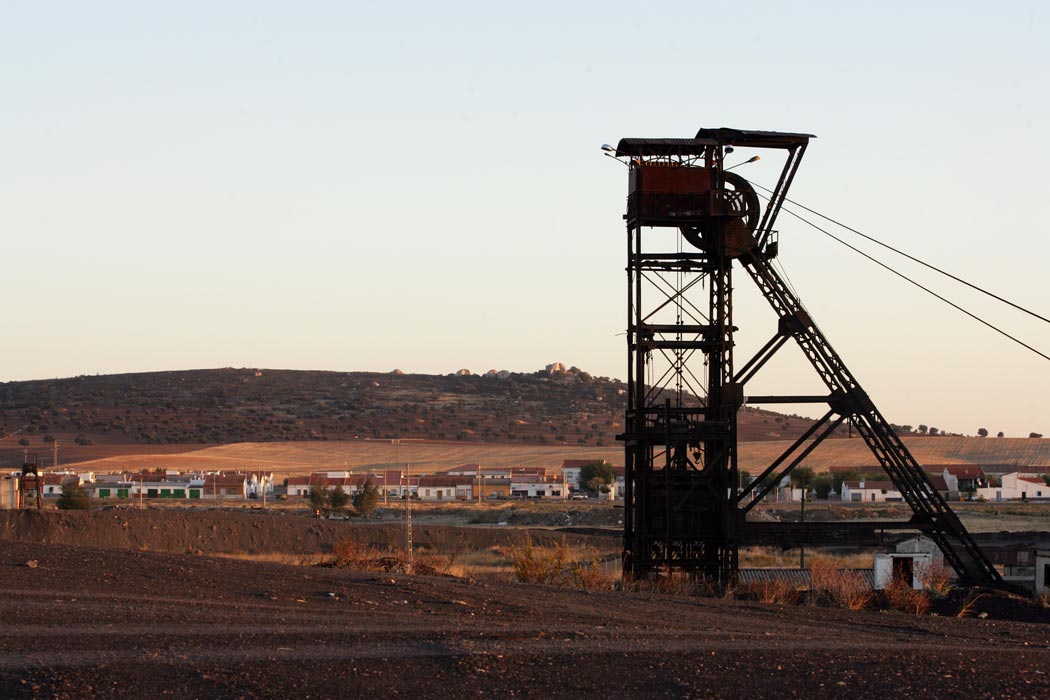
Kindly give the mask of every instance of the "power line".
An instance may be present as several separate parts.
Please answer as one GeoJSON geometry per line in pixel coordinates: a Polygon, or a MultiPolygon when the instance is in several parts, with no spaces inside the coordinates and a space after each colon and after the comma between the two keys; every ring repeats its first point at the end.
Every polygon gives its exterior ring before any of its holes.
{"type": "Polygon", "coordinates": [[[938,299],[1003,336],[1045,359],[1050,361],[1050,356],[1040,351],[973,313],[958,305],[911,278],[852,245],[791,210],[785,208],[783,211],[805,223],[841,244],[938,299]]]}
{"type": "MultiPolygon", "coordinates": [[[[830,217],[785,197],[784,200],[808,212],[820,217],[861,237],[941,274],[951,279],[997,300],[1047,323],[1050,323],[1050,319],[981,287],[920,259],[830,217]]],[[[752,184],[767,192],[772,193],[770,189],[753,182],[752,184]]]]}

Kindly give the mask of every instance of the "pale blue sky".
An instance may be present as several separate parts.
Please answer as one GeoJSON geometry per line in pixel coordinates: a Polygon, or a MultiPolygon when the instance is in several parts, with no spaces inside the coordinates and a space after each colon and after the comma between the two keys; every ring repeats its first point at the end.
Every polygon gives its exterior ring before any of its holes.
{"type": "MultiPolygon", "coordinates": [[[[791,196],[1048,314],[1043,267],[1050,251],[1040,205],[1047,200],[1049,12],[1038,2],[852,3],[526,3],[507,9],[495,3],[211,2],[97,2],[0,3],[0,229],[3,243],[2,306],[5,325],[0,381],[100,373],[225,366],[446,373],[460,368],[534,370],[556,359],[604,375],[624,377],[624,172],[597,148],[624,136],[689,136],[701,125],[816,133],[791,196]]],[[[1012,345],[788,218],[780,218],[782,262],[814,316],[890,420],[972,433],[980,426],[1014,435],[1050,431],[1050,363],[1012,345]]],[[[1050,329],[916,272],[943,291],[1050,353],[1050,329]]],[[[768,339],[773,320],[739,279],[740,353],[768,339]]],[[[787,359],[754,392],[812,389],[808,373],[787,359]]],[[[772,164],[763,161],[739,172],[770,184],[772,164]]]]}

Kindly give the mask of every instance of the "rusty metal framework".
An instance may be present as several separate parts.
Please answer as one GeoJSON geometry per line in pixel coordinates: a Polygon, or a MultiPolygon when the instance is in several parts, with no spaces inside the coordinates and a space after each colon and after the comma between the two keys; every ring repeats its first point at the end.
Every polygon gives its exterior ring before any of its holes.
{"type": "Polygon", "coordinates": [[[914,518],[902,523],[878,523],[878,530],[919,529],[935,540],[962,581],[996,586],[1002,579],[854,377],[771,263],[779,250],[774,224],[812,135],[727,129],[701,129],[693,139],[622,139],[614,150],[630,167],[626,220],[628,237],[628,403],[624,432],[626,480],[623,563],[625,574],[641,577],[678,569],[725,583],[735,578],[741,544],[871,539],[875,526],[853,523],[848,525],[748,523],[746,513],[844,422],[850,420],[912,509],[914,518]],[[826,403],[829,411],[749,485],[738,489],[737,450],[737,412],[746,403],[826,403]],[[780,319],[775,334],[759,351],[737,370],[734,357],[733,276],[735,262],[755,284],[780,319]],[[790,339],[796,342],[829,391],[825,396],[744,396],[747,383],[790,339]],[[764,209],[747,180],[725,169],[724,158],[736,149],[773,149],[785,157],[779,179],[764,209]]]}
{"type": "Polygon", "coordinates": [[[41,511],[42,505],[43,479],[39,469],[39,464],[36,455],[30,453],[26,450],[24,454],[21,476],[18,483],[15,508],[22,509],[26,507],[26,495],[30,488],[30,480],[32,483],[32,488],[36,495],[36,508],[41,511]]]}

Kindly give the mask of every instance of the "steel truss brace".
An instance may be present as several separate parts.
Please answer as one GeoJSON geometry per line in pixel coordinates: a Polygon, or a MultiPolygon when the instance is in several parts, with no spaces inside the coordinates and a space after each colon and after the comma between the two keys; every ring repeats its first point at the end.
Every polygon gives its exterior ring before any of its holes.
{"type": "MultiPolygon", "coordinates": [[[[1002,586],[1002,578],[981,550],[899,437],[882,415],[780,276],[760,253],[754,252],[740,258],[743,266],[780,319],[779,332],[741,372],[741,378],[749,379],[783,343],[777,344],[779,337],[792,336],[831,393],[827,400],[831,411],[791,447],[763,476],[771,472],[834,414],[840,415],[836,425],[846,418],[851,419],[858,432],[913,511],[916,522],[923,524],[961,580],[973,584],[1002,586]]],[[[817,443],[813,443],[793,464],[799,462],[817,443]]],[[[826,431],[817,441],[822,440],[831,431],[826,431]]]]}

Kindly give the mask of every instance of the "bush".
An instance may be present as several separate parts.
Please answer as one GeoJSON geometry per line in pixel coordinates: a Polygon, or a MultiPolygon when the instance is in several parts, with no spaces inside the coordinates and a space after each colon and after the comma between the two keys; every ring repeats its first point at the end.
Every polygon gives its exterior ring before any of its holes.
{"type": "Polygon", "coordinates": [[[57,508],[64,510],[90,510],[92,506],[90,494],[76,481],[68,481],[62,485],[62,494],[57,502],[57,508]]]}
{"type": "Polygon", "coordinates": [[[917,590],[901,579],[893,579],[883,591],[888,605],[893,609],[916,615],[926,614],[930,605],[930,599],[925,591],[917,590]]]}
{"type": "Polygon", "coordinates": [[[586,564],[579,562],[572,567],[572,587],[590,591],[605,591],[614,590],[617,586],[618,580],[616,576],[605,571],[600,560],[596,559],[586,564]]]}
{"type": "Polygon", "coordinates": [[[372,483],[371,479],[367,479],[362,487],[353,497],[353,507],[358,514],[368,518],[378,504],[379,496],[379,490],[377,486],[372,483]]]}
{"type": "Polygon", "coordinates": [[[941,598],[947,596],[954,586],[954,579],[950,570],[941,565],[938,566],[932,565],[920,565],[918,568],[918,577],[924,589],[935,596],[941,598]]]}
{"type": "Polygon", "coordinates": [[[771,578],[766,580],[743,585],[738,589],[739,593],[765,603],[775,603],[792,605],[798,602],[799,592],[795,585],[782,579],[771,578]]]}
{"type": "Polygon", "coordinates": [[[335,565],[340,568],[347,568],[360,571],[377,571],[386,570],[383,554],[375,548],[360,544],[350,538],[333,543],[332,551],[335,559],[335,565]]]}
{"type": "Polygon", "coordinates": [[[338,485],[329,492],[328,501],[332,510],[339,511],[345,508],[350,501],[350,498],[341,485],[338,485]]]}
{"type": "Polygon", "coordinates": [[[561,582],[568,558],[568,547],[563,537],[561,544],[548,548],[539,548],[533,547],[530,536],[526,535],[523,545],[512,547],[510,552],[511,562],[516,579],[521,582],[551,584],[561,582]]]}
{"type": "Polygon", "coordinates": [[[830,560],[818,559],[810,564],[811,588],[811,602],[820,602],[852,610],[861,610],[869,606],[875,594],[859,572],[841,569],[830,560]]]}

